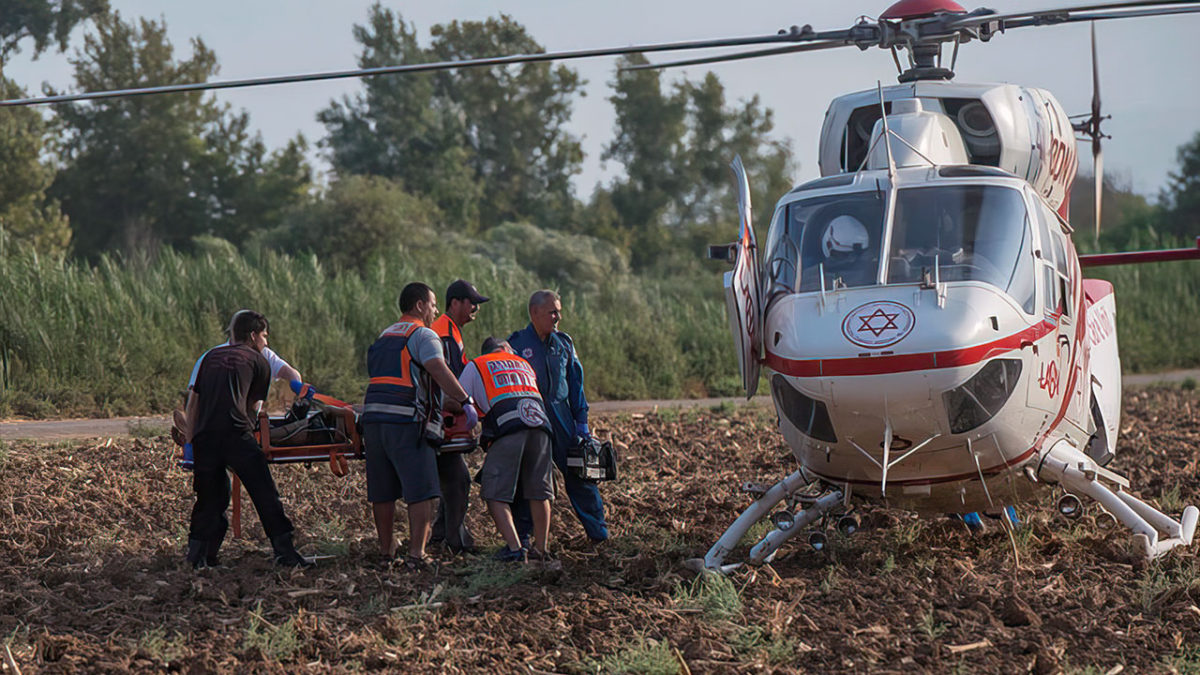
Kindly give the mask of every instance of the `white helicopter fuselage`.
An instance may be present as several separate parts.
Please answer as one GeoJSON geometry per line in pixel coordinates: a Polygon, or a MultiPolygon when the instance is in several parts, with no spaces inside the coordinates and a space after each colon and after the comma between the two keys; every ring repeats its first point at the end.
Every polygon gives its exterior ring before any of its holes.
{"type": "Polygon", "coordinates": [[[1083,280],[1064,216],[1077,162],[1069,119],[1049,92],[1016,86],[919,82],[839,97],[830,107],[822,134],[821,168],[827,176],[796,188],[777,203],[761,272],[759,360],[765,368],[784,437],[805,471],[850,493],[917,510],[955,512],[985,510],[1024,501],[1034,493],[1037,463],[1044,449],[1063,441],[1105,463],[1114,451],[1120,391],[1113,296],[1107,283],[1083,280]],[[834,213],[854,215],[870,227],[866,275],[851,283],[819,263],[818,234],[834,213]],[[885,142],[879,100],[884,100],[894,138],[885,142]]]}
{"type": "MultiPolygon", "coordinates": [[[[1112,294],[1101,283],[1084,285],[1070,244],[1064,245],[1066,276],[1040,261],[1053,258],[1054,243],[1037,238],[1062,234],[1036,231],[1032,218],[1012,223],[1013,229],[1028,228],[1032,241],[1022,273],[1031,274],[1032,305],[983,280],[922,281],[778,294],[766,301],[764,331],[764,365],[783,434],[803,468],[853,494],[912,509],[945,512],[979,511],[1026,500],[1036,485],[1020,476],[1022,467],[1038,459],[1038,450],[1063,440],[1085,449],[1095,433],[1097,418],[1111,432],[1102,437],[1114,440],[1118,405],[1105,405],[1107,417],[1092,417],[1092,397],[1103,393],[1119,404],[1119,380],[1112,294]],[[987,400],[988,418],[963,420],[963,398],[984,397],[970,387],[1005,388],[999,405],[987,400]],[[1105,387],[1092,383],[1094,366],[1105,387]],[[1066,285],[1066,298],[1055,297],[1066,285]]],[[[901,169],[896,176],[901,185],[987,186],[1019,192],[1030,214],[1045,208],[1023,180],[999,177],[930,180],[929,168],[901,169]]],[[[859,174],[854,184],[840,189],[797,193],[779,205],[782,216],[791,202],[846,193],[889,180],[879,171],[859,174]]]]}

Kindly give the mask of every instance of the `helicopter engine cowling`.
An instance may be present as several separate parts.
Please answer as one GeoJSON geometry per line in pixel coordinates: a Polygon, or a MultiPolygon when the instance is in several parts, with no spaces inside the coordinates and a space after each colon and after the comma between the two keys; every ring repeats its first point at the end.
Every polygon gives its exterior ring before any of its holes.
{"type": "Polygon", "coordinates": [[[884,131],[883,119],[877,121],[872,132],[871,145],[872,149],[867,162],[867,169],[887,169],[889,153],[896,167],[931,165],[956,165],[969,163],[969,155],[961,135],[953,120],[942,112],[924,111],[920,98],[893,100],[891,111],[887,116],[888,128],[894,135],[888,148],[883,139],[884,131]]]}

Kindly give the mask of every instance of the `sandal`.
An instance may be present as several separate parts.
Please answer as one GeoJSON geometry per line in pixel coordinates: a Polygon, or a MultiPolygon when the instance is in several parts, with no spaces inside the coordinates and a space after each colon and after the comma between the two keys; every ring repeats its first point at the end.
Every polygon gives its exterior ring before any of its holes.
{"type": "Polygon", "coordinates": [[[419,557],[408,555],[404,560],[403,565],[403,569],[408,572],[416,573],[429,571],[431,568],[432,558],[427,556],[423,557],[419,557]]]}

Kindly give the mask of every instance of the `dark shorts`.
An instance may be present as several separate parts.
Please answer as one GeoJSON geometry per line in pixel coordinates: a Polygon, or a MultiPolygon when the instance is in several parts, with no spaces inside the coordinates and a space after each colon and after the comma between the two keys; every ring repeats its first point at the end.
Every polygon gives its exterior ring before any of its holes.
{"type": "Polygon", "coordinates": [[[550,436],[542,429],[529,429],[504,436],[493,442],[487,452],[482,469],[482,481],[481,495],[485,500],[512,503],[519,484],[523,498],[534,500],[552,500],[554,496],[550,436]]]}
{"type": "Polygon", "coordinates": [[[368,501],[372,503],[387,503],[403,498],[406,503],[411,504],[441,497],[436,451],[424,438],[421,424],[404,424],[370,423],[364,425],[364,438],[368,501]]]}

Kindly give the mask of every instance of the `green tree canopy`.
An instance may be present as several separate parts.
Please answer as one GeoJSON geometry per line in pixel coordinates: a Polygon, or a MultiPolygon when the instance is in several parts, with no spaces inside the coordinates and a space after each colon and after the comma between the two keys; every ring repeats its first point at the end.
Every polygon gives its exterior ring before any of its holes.
{"type": "MultiPolygon", "coordinates": [[[[757,97],[731,106],[726,103],[724,87],[712,72],[699,82],[684,81],[665,88],[657,71],[622,71],[613,83],[615,94],[610,98],[617,112],[616,137],[605,149],[604,159],[615,159],[626,167],[626,177],[618,179],[592,201],[597,209],[607,200],[615,217],[612,223],[598,223],[597,235],[613,237],[631,247],[634,268],[643,269],[664,264],[664,257],[683,247],[682,255],[698,257],[703,240],[733,237],[737,220],[735,194],[728,166],[733,157],[740,154],[748,171],[759,228],[767,226],[774,201],[790,187],[794,164],[789,143],[772,139],[773,113],[762,107],[757,97]]],[[[622,59],[620,67],[646,62],[639,54],[622,59]]]]}
{"type": "MultiPolygon", "coordinates": [[[[578,172],[583,156],[578,140],[564,130],[571,113],[571,98],[582,84],[574,70],[544,63],[442,72],[436,74],[374,77],[364,81],[364,93],[335,102],[318,116],[330,133],[326,141],[333,165],[340,174],[372,174],[399,180],[408,191],[434,199],[453,226],[486,228],[510,220],[528,219],[560,227],[573,219],[574,201],[570,180],[578,172]]],[[[482,22],[457,22],[433,27],[431,46],[420,48],[414,28],[397,14],[376,4],[371,10],[367,26],[355,26],[355,39],[364,47],[358,62],[364,67],[544,51],[521,26],[505,15],[482,22]]]]}
{"type": "MultiPolygon", "coordinates": [[[[186,245],[196,235],[211,234],[238,242],[250,229],[272,226],[280,218],[284,206],[307,186],[310,171],[303,160],[303,140],[299,139],[269,158],[259,137],[249,133],[247,116],[237,115],[198,92],[128,98],[65,105],[56,109],[62,137],[59,152],[63,166],[51,190],[71,218],[76,251],[89,256],[105,250],[152,250],[160,244],[186,245]]],[[[216,55],[198,38],[192,40],[192,55],[185,60],[176,60],[164,23],[144,20],[129,24],[114,13],[97,19],[95,32],[86,36],[83,48],[72,58],[77,88],[84,90],[116,89],[205,81],[218,70],[216,55]]]]}
{"type": "Polygon", "coordinates": [[[35,57],[53,43],[57,43],[60,50],[66,49],[68,36],[77,24],[91,17],[104,14],[108,9],[108,0],[0,0],[0,69],[9,56],[19,51],[21,40],[33,39],[35,57]]]}
{"type": "Polygon", "coordinates": [[[1169,174],[1167,186],[1160,195],[1160,202],[1164,210],[1163,225],[1164,232],[1172,236],[1185,238],[1191,240],[1200,235],[1200,132],[1197,132],[1190,141],[1179,147],[1177,151],[1178,167],[1169,174]]]}
{"type": "Polygon", "coordinates": [[[365,269],[373,257],[400,244],[422,244],[436,238],[436,230],[445,220],[432,201],[405,191],[398,182],[379,176],[351,175],[335,181],[321,198],[293,209],[284,225],[263,235],[263,242],[269,246],[296,253],[314,253],[337,269],[365,269]]]}
{"type": "MultiPolygon", "coordinates": [[[[54,177],[53,168],[44,161],[46,124],[37,110],[26,107],[0,109],[0,226],[16,239],[28,242],[40,253],[60,253],[66,250],[71,234],[67,219],[53,200],[47,198],[46,191],[54,177]]],[[[2,78],[2,91],[9,96],[24,96],[23,92],[11,81],[2,78]]]]}

